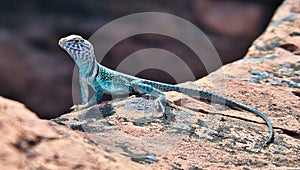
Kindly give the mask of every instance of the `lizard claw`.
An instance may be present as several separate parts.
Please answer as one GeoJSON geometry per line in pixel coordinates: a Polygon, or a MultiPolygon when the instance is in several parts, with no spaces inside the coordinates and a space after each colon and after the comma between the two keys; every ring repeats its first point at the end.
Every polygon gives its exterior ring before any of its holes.
{"type": "Polygon", "coordinates": [[[70,109],[74,111],[76,111],[81,110],[85,108],[85,105],[73,105],[70,109]]]}

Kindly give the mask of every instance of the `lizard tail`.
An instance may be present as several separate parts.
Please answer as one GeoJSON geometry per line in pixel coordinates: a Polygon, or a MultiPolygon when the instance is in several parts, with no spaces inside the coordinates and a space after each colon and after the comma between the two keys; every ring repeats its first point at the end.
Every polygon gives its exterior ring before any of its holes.
{"type": "Polygon", "coordinates": [[[269,128],[269,133],[270,133],[269,137],[266,142],[265,142],[263,146],[265,147],[266,146],[270,143],[271,143],[274,137],[273,128],[271,122],[267,116],[265,114],[258,110],[248,106],[241,103],[239,103],[233,100],[228,100],[227,98],[226,103],[227,105],[243,109],[244,110],[251,112],[261,117],[266,123],[269,128]]]}
{"type": "Polygon", "coordinates": [[[187,95],[189,95],[193,97],[198,97],[207,99],[211,101],[213,100],[214,101],[218,103],[224,103],[229,106],[242,109],[253,113],[261,117],[266,123],[269,128],[269,133],[270,133],[269,137],[264,144],[263,147],[265,147],[270,143],[271,143],[274,137],[273,128],[271,123],[269,119],[265,114],[258,110],[243,104],[238,102],[224,97],[214,93],[208,92],[203,90],[199,90],[186,88],[175,88],[177,92],[183,93],[187,95]]]}
{"type": "Polygon", "coordinates": [[[200,90],[182,87],[174,85],[165,84],[163,83],[159,83],[161,84],[157,87],[161,87],[160,90],[165,91],[177,91],[177,92],[185,94],[195,98],[202,98],[219,103],[228,105],[229,106],[242,109],[253,113],[261,117],[266,123],[269,128],[269,133],[270,133],[269,137],[265,143],[264,143],[263,147],[267,146],[270,142],[271,143],[274,137],[273,128],[271,123],[269,119],[265,114],[258,110],[238,102],[224,97],[220,95],[210,92],[204,90],[200,90]]]}

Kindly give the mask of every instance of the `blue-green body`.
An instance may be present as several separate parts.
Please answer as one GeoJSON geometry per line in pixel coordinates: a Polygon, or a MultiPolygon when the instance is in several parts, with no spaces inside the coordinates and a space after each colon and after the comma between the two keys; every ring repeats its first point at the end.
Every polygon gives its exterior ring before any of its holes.
{"type": "Polygon", "coordinates": [[[162,92],[171,91],[176,91],[191,96],[191,97],[202,98],[210,100],[213,98],[215,102],[224,103],[229,106],[240,108],[244,110],[249,111],[263,118],[269,127],[270,135],[264,146],[271,142],[273,138],[273,130],[271,122],[266,115],[259,111],[246,105],[245,105],[211,92],[177,86],[139,78],[118,72],[110,69],[99,64],[96,60],[92,44],[88,41],[77,35],[70,35],[69,37],[63,38],[59,41],[59,45],[68,52],[78,66],[79,68],[79,74],[81,91],[82,103],[81,105],[75,105],[70,109],[80,109],[88,107],[99,102],[104,94],[117,95],[121,95],[135,93],[146,93],[158,97],[155,101],[158,107],[160,107],[164,112],[164,108],[161,102],[167,101],[165,94],[162,92]],[[95,92],[95,95],[88,102],[88,84],[92,87],[95,92]]]}

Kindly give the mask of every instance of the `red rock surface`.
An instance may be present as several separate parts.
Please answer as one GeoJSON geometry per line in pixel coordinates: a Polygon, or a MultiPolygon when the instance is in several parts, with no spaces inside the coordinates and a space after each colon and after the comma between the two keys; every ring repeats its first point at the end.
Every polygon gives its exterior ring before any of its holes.
{"type": "Polygon", "coordinates": [[[128,158],[118,156],[108,153],[89,143],[90,141],[79,134],[57,124],[53,122],[39,119],[36,114],[30,111],[20,103],[0,97],[0,134],[1,138],[0,143],[0,169],[7,169],[11,170],[18,169],[144,169],[145,167],[136,163],[131,162],[128,158]]]}
{"type": "MultiPolygon", "coordinates": [[[[73,112],[55,120],[74,129],[83,131],[100,146],[110,150],[115,153],[127,155],[133,160],[137,160],[149,167],[156,169],[170,169],[174,168],[183,169],[220,168],[229,169],[270,169],[277,168],[282,169],[300,167],[300,161],[299,157],[300,151],[300,122],[299,69],[300,63],[298,50],[299,46],[299,13],[294,12],[298,7],[295,0],[290,0],[284,2],[276,14],[265,33],[255,41],[244,59],[227,65],[206,77],[195,82],[181,84],[184,86],[214,91],[221,94],[262,111],[269,117],[274,127],[275,137],[273,142],[266,148],[260,147],[269,135],[267,127],[262,119],[251,113],[222,106],[214,106],[205,102],[192,99],[188,96],[173,92],[167,93],[169,99],[181,106],[179,110],[168,109],[170,118],[166,121],[162,119],[161,114],[153,110],[153,102],[140,97],[129,98],[122,101],[125,105],[116,109],[114,114],[109,105],[101,104],[80,112],[73,112]],[[146,160],[147,156],[156,161],[146,160]]],[[[113,101],[113,105],[121,102],[113,101]]]]}
{"type": "Polygon", "coordinates": [[[0,97],[0,147],[0,169],[127,169],[234,169],[295,169],[300,167],[300,102],[299,79],[300,61],[299,56],[300,38],[300,5],[298,0],[286,0],[278,10],[268,28],[253,44],[244,59],[225,66],[206,77],[195,82],[185,83],[181,86],[203,89],[221,94],[262,111],[269,117],[274,127],[275,136],[273,142],[266,148],[260,147],[269,135],[267,127],[262,119],[251,113],[221,105],[213,105],[207,101],[197,100],[176,92],[167,92],[168,99],[178,105],[177,109],[166,107],[168,119],[163,119],[162,114],[153,107],[153,100],[148,100],[148,96],[132,97],[100,104],[78,112],[72,112],[50,121],[39,119],[21,104],[0,97]],[[111,104],[120,106],[115,109],[111,109],[111,104]]]}

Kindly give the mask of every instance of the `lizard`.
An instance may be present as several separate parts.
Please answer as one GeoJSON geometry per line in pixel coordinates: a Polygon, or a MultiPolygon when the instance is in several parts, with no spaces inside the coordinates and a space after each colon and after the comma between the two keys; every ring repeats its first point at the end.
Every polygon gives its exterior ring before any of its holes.
{"type": "Polygon", "coordinates": [[[157,97],[154,101],[156,106],[160,108],[164,112],[163,102],[169,102],[163,92],[172,91],[176,91],[192,97],[199,97],[208,100],[214,99],[221,103],[223,102],[228,106],[242,109],[246,111],[251,112],[261,117],[266,123],[269,129],[269,137],[262,146],[264,147],[271,143],[274,137],[273,128],[269,119],[265,114],[258,110],[228,98],[208,91],[184,87],[140,78],[113,70],[98,63],[96,58],[93,45],[87,40],[78,35],[70,35],[60,39],[58,45],[67,52],[79,68],[79,81],[81,94],[82,104],[72,106],[71,109],[78,110],[86,108],[100,102],[102,97],[104,94],[115,95],[121,95],[135,93],[145,93],[157,97]],[[88,85],[95,91],[95,93],[92,98],[88,101],[88,85]]]}

